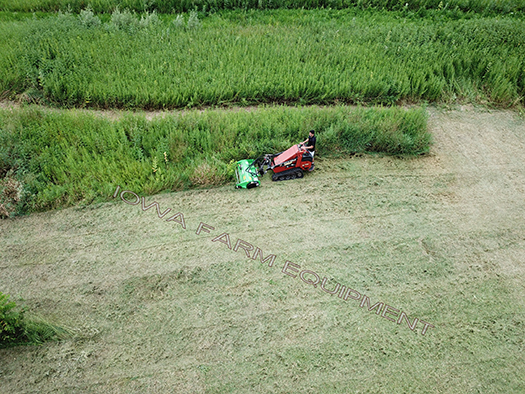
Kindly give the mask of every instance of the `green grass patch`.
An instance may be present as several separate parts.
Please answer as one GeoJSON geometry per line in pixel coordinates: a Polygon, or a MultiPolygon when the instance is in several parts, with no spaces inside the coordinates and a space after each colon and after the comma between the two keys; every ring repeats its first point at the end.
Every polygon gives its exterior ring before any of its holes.
{"type": "Polygon", "coordinates": [[[0,33],[5,38],[0,44],[0,87],[3,97],[22,97],[25,101],[79,107],[159,109],[254,103],[297,103],[302,104],[365,103],[390,105],[402,102],[451,102],[460,101],[492,103],[501,106],[520,106],[525,96],[525,21],[517,18],[477,18],[462,20],[427,18],[402,18],[396,13],[321,10],[317,11],[296,10],[292,11],[226,12],[201,19],[194,13],[163,21],[155,14],[134,15],[128,12],[115,12],[106,23],[91,12],[85,11],[79,15],[63,14],[49,18],[0,23],[0,33]]]}
{"type": "Polygon", "coordinates": [[[192,111],[163,117],[149,121],[143,116],[128,114],[119,120],[113,121],[77,111],[55,112],[34,107],[0,111],[0,177],[11,178],[10,185],[11,195],[16,195],[16,207],[11,212],[29,212],[71,205],[80,202],[89,203],[110,198],[117,184],[143,194],[154,194],[164,190],[179,190],[194,187],[224,184],[234,180],[234,162],[241,159],[254,158],[262,154],[280,152],[305,139],[309,129],[316,129],[318,138],[317,154],[325,157],[363,152],[376,152],[393,155],[413,155],[428,152],[431,138],[426,126],[427,117],[424,109],[383,108],[354,108],[342,106],[329,108],[309,107],[296,108],[271,107],[248,111],[209,110],[204,112],[192,111]]]}

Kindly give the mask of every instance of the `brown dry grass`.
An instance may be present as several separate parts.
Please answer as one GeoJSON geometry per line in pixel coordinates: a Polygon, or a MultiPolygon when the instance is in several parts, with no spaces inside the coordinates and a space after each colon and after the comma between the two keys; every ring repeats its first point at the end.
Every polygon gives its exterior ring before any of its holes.
{"type": "Polygon", "coordinates": [[[217,168],[211,165],[206,161],[197,166],[190,178],[191,182],[195,185],[202,186],[214,186],[222,184],[225,180],[224,175],[219,174],[217,168]]]}
{"type": "Polygon", "coordinates": [[[17,205],[20,201],[21,195],[21,190],[22,186],[20,182],[13,178],[11,174],[7,174],[3,180],[0,180],[0,218],[10,217],[10,213],[11,214],[16,211],[17,205]]]}

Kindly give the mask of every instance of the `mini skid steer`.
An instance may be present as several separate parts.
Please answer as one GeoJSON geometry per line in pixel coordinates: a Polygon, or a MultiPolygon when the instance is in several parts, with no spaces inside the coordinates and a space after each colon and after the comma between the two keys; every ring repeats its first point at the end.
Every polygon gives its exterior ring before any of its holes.
{"type": "Polygon", "coordinates": [[[289,180],[303,177],[305,171],[310,171],[313,167],[313,156],[303,145],[297,144],[280,153],[263,155],[254,160],[250,159],[238,161],[235,172],[236,176],[236,188],[244,188],[248,189],[260,186],[259,176],[263,176],[268,170],[273,170],[272,181],[276,181],[289,180]]]}

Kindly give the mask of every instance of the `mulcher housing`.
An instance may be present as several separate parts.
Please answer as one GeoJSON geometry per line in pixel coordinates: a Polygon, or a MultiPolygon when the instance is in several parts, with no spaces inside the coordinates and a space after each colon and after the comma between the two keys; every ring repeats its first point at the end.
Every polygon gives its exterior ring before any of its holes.
{"type": "Polygon", "coordinates": [[[258,168],[254,164],[256,160],[250,159],[246,160],[242,160],[237,162],[237,166],[235,171],[237,183],[236,184],[236,188],[245,188],[249,189],[254,187],[258,187],[260,184],[258,177],[258,168]]]}

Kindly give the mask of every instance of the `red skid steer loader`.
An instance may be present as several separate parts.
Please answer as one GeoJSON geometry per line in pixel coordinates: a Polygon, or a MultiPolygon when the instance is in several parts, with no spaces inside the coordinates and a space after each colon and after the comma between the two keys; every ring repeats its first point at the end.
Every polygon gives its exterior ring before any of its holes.
{"type": "Polygon", "coordinates": [[[278,181],[294,179],[303,177],[305,171],[310,171],[313,167],[313,156],[302,144],[298,144],[291,147],[283,152],[275,154],[266,154],[254,160],[242,160],[237,162],[236,175],[237,181],[236,188],[251,188],[259,186],[260,182],[258,176],[262,176],[269,170],[273,170],[272,181],[278,181]]]}

